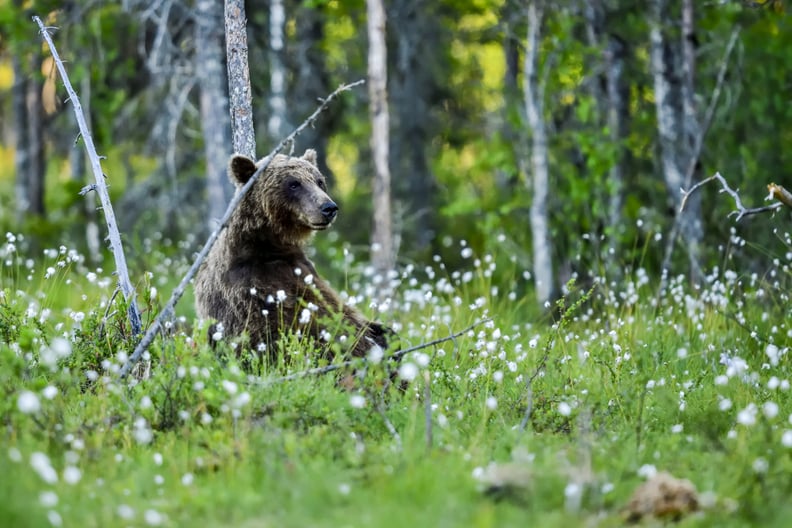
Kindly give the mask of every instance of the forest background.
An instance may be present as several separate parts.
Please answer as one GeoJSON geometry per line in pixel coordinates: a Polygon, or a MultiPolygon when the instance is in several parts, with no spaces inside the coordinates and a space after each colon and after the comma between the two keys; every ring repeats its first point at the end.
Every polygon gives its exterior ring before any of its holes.
{"type": "MultiPolygon", "coordinates": [[[[679,215],[680,190],[718,171],[753,204],[760,205],[770,181],[784,185],[790,160],[792,33],[782,2],[565,0],[551,3],[504,0],[394,0],[386,4],[390,169],[392,182],[394,249],[400,265],[427,262],[436,254],[452,264],[461,258],[456,241],[517,264],[542,285],[525,282],[540,307],[557,294],[570,277],[616,279],[638,266],[659,278],[663,269],[695,278],[724,258],[732,236],[732,201],[712,188],[701,191],[679,215]]],[[[39,248],[67,239],[94,259],[106,258],[95,198],[78,194],[90,177],[75,121],[50,55],[29,15],[47,16],[70,75],[87,111],[132,262],[145,258],[145,247],[154,239],[194,250],[223,212],[231,193],[224,167],[231,150],[222,2],[199,1],[3,1],[0,5],[0,230],[26,233],[39,248]]],[[[251,78],[259,157],[264,154],[312,111],[318,100],[340,84],[367,77],[366,5],[364,1],[276,1],[247,7],[251,78]]],[[[371,241],[373,164],[367,92],[360,89],[348,93],[296,141],[295,152],[315,147],[342,212],[335,230],[317,239],[320,261],[342,242],[365,253],[371,241]]],[[[752,243],[729,254],[744,272],[761,272],[768,255],[786,251],[772,226],[787,219],[785,211],[776,219],[746,217],[738,226],[740,236],[752,243]]]]}

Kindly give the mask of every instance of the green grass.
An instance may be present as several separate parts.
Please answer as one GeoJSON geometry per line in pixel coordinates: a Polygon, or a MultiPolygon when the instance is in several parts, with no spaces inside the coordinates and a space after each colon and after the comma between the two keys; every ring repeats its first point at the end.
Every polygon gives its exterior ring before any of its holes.
{"type": "MultiPolygon", "coordinates": [[[[408,268],[394,283],[392,301],[379,318],[396,327],[406,346],[427,342],[490,317],[466,334],[404,358],[419,372],[403,392],[391,390],[380,399],[379,390],[388,375],[381,366],[370,367],[358,391],[339,390],[333,374],[278,382],[289,367],[265,368],[260,377],[247,374],[233,361],[221,362],[208,345],[204,327],[193,323],[189,299],[180,305],[173,335],[152,347],[150,376],[140,381],[121,382],[115,373],[133,346],[109,270],[90,269],[80,255],[54,251],[26,263],[25,240],[15,240],[16,249],[2,244],[0,325],[0,526],[297,526],[621,526],[624,509],[648,465],[692,481],[700,492],[715,497],[704,511],[681,519],[680,526],[786,526],[790,514],[792,436],[790,420],[789,313],[782,279],[770,284],[748,277],[716,272],[702,289],[675,278],[661,295],[639,272],[618,285],[599,285],[590,292],[572,287],[554,323],[533,313],[522,271],[485,257],[452,274],[440,262],[421,272],[408,268]],[[521,483],[492,494],[480,475],[516,468],[521,483]],[[583,491],[579,503],[564,495],[577,484],[583,491]]],[[[188,261],[151,255],[152,272],[137,284],[145,316],[149,321],[188,261]]],[[[369,314],[370,280],[356,268],[347,270],[348,289],[369,314]]],[[[302,341],[292,337],[283,353],[304,358],[302,341]]]]}

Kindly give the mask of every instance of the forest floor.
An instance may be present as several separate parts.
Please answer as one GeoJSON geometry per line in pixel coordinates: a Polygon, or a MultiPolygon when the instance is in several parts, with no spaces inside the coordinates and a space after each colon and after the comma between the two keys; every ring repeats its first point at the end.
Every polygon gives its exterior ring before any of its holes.
{"type": "MultiPolygon", "coordinates": [[[[82,526],[394,527],[617,526],[636,520],[652,525],[675,518],[681,526],[787,526],[792,515],[792,406],[790,401],[789,300],[781,278],[789,274],[784,264],[764,278],[716,269],[701,288],[690,287],[685,279],[671,279],[662,292],[641,268],[628,272],[620,283],[571,288],[552,319],[531,316],[529,286],[522,272],[462,249],[467,267],[451,273],[440,261],[424,270],[409,266],[389,283],[391,302],[370,306],[375,290],[369,273],[350,264],[347,285],[362,310],[394,325],[405,346],[415,346],[474,326],[462,335],[405,356],[398,369],[407,389],[382,391],[388,377],[382,362],[370,362],[356,390],[338,389],[335,374],[279,379],[312,365],[298,337],[281,346],[278,365],[255,367],[251,375],[232,359],[220,360],[207,343],[206,329],[193,324],[190,298],[181,302],[171,336],[152,347],[144,379],[120,380],[117,374],[132,348],[122,306],[111,298],[115,284],[110,270],[89,266],[81,255],[64,247],[26,255],[24,237],[9,235],[0,242],[0,418],[0,526],[82,526]],[[635,498],[657,480],[667,472],[653,496],[635,498]]],[[[150,252],[155,264],[137,286],[146,321],[151,322],[183,262],[150,252]]],[[[233,359],[232,346],[223,339],[217,349],[233,359]]]]}

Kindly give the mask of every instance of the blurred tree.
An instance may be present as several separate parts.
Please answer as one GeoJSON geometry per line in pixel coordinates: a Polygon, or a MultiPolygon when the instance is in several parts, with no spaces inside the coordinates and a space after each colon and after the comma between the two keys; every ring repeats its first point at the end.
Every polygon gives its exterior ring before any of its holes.
{"type": "Polygon", "coordinates": [[[290,132],[290,126],[287,118],[285,89],[287,77],[284,61],[284,33],[286,18],[283,0],[270,0],[269,23],[269,35],[270,91],[268,104],[269,112],[267,131],[271,142],[276,143],[290,132]]]}
{"type": "Polygon", "coordinates": [[[371,137],[370,141],[374,163],[373,198],[373,226],[371,238],[371,259],[374,266],[383,275],[393,268],[395,261],[392,232],[390,175],[389,160],[389,109],[387,95],[387,59],[386,36],[386,17],[382,0],[367,0],[367,26],[369,43],[368,54],[368,78],[371,124],[371,137]]]}
{"type": "Polygon", "coordinates": [[[544,117],[544,82],[538,77],[539,57],[543,14],[545,5],[539,0],[530,3],[527,9],[528,23],[525,43],[524,74],[523,84],[527,126],[531,137],[530,168],[531,172],[529,183],[532,192],[530,212],[530,222],[533,246],[533,270],[537,301],[540,306],[545,306],[555,297],[556,285],[552,259],[552,251],[547,205],[550,184],[549,177],[548,145],[544,117]]]}
{"type": "MultiPolygon", "coordinates": [[[[693,26],[693,0],[683,0],[681,12],[681,32],[672,32],[677,38],[669,38],[669,32],[677,25],[667,0],[654,0],[651,4],[651,62],[654,85],[660,155],[660,164],[675,216],[674,227],[679,229],[688,253],[691,277],[697,280],[702,277],[700,265],[700,247],[703,235],[700,199],[690,201],[684,212],[678,213],[681,198],[681,188],[690,188],[695,164],[693,146],[699,130],[695,106],[694,80],[695,60],[693,26]]],[[[671,233],[668,243],[667,255],[674,242],[675,234],[671,233]]]]}
{"type": "Polygon", "coordinates": [[[197,0],[195,11],[196,22],[195,27],[195,74],[198,79],[200,94],[200,120],[203,133],[204,151],[206,159],[206,186],[208,205],[209,228],[213,228],[215,222],[223,216],[232,191],[226,172],[231,133],[229,108],[227,91],[228,85],[223,50],[223,6],[215,0],[197,0]]]}

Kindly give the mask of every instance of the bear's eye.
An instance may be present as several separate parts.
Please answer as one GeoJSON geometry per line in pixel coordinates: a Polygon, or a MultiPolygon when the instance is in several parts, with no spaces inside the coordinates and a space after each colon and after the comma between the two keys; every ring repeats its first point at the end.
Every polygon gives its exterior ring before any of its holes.
{"type": "Polygon", "coordinates": [[[318,186],[324,191],[326,191],[326,185],[325,181],[321,180],[318,181],[318,186]]]}
{"type": "Polygon", "coordinates": [[[301,187],[301,183],[299,181],[295,180],[289,183],[289,189],[292,190],[296,190],[300,188],[301,187]]]}

